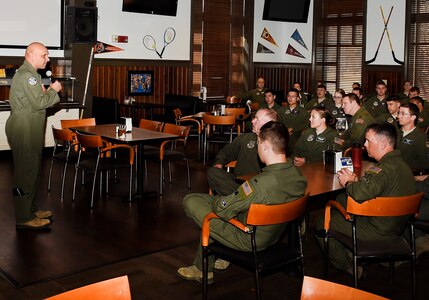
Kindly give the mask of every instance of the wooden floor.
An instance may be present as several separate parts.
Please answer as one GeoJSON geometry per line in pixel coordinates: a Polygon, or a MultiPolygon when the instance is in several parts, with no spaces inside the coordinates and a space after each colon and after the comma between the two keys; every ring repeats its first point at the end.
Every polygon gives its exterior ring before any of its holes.
{"type": "MultiPolygon", "coordinates": [[[[55,220],[50,231],[42,233],[36,232],[18,233],[14,228],[12,198],[10,194],[12,169],[10,152],[2,152],[0,156],[0,190],[2,197],[0,215],[1,236],[0,251],[0,265],[6,261],[11,262],[2,266],[16,268],[13,273],[35,278],[52,275],[46,270],[42,275],[36,266],[43,270],[45,262],[53,265],[52,274],[60,272],[66,267],[83,263],[94,264],[100,261],[108,261],[118,256],[117,250],[121,249],[130,255],[128,259],[100,264],[96,267],[85,270],[65,272],[63,277],[46,280],[16,288],[0,277],[0,299],[42,299],[84,285],[122,275],[129,275],[133,299],[201,299],[201,286],[197,283],[184,280],[175,275],[177,268],[192,264],[199,236],[199,229],[183,212],[181,201],[188,192],[185,182],[186,178],[183,165],[174,165],[176,179],[170,187],[167,183],[164,198],[146,199],[142,202],[129,204],[122,201],[128,187],[122,183],[113,186],[110,197],[97,200],[94,212],[89,209],[88,186],[81,189],[76,203],[71,203],[71,175],[69,178],[65,202],[59,201],[59,169],[57,168],[52,192],[48,194],[46,190],[48,159],[44,161],[44,169],[40,184],[39,201],[42,207],[54,209],[55,220]],[[112,248],[98,245],[106,245],[106,240],[111,241],[112,248]],[[71,250],[79,252],[81,256],[72,256],[71,250]],[[118,239],[128,241],[118,245],[118,239]],[[73,262],[70,257],[80,258],[73,262]],[[145,251],[140,256],[138,251],[145,251]]],[[[411,299],[410,267],[396,269],[393,288],[389,291],[387,270],[379,265],[368,265],[366,278],[358,283],[362,289],[393,299],[411,299]]],[[[227,271],[215,274],[215,283],[209,287],[209,299],[254,299],[253,276],[232,265],[227,271]]],[[[300,278],[280,273],[265,277],[263,295],[265,299],[299,299],[302,282],[300,278]]],[[[314,222],[320,211],[312,211],[308,238],[304,243],[307,275],[321,278],[323,266],[322,257],[314,239],[314,222]]],[[[417,271],[419,299],[428,299],[429,258],[419,260],[417,271]]],[[[194,160],[192,171],[192,192],[206,192],[205,168],[200,162],[194,160]]],[[[150,176],[144,188],[158,191],[158,165],[149,165],[150,176]]],[[[329,279],[339,283],[352,285],[352,277],[331,267],[329,279]]]]}

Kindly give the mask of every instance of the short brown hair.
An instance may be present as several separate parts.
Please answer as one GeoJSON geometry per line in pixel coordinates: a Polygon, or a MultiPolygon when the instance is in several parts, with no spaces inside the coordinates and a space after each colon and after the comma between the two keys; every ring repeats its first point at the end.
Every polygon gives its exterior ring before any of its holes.
{"type": "Polygon", "coordinates": [[[260,130],[259,136],[260,142],[268,141],[271,146],[273,151],[277,154],[286,154],[286,150],[289,140],[289,135],[288,130],[283,123],[279,122],[270,121],[263,125],[260,130]]]}

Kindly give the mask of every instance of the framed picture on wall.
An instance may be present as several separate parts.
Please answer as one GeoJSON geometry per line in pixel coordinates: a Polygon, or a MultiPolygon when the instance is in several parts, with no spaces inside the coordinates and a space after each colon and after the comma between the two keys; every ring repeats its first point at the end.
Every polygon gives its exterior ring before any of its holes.
{"type": "Polygon", "coordinates": [[[153,71],[149,71],[129,70],[128,73],[128,95],[133,96],[140,96],[153,95],[153,90],[154,78],[153,71]]]}

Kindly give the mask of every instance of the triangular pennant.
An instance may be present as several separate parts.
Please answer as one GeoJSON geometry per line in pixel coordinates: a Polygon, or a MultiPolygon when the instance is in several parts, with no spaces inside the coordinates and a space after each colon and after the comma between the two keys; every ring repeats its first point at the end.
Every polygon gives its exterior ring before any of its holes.
{"type": "Polygon", "coordinates": [[[278,47],[277,43],[276,42],[269,32],[266,28],[264,28],[262,33],[261,36],[264,39],[278,47]]]}
{"type": "Polygon", "coordinates": [[[257,51],[255,52],[260,53],[264,53],[273,54],[274,52],[258,42],[257,49],[257,51]]]}
{"type": "Polygon", "coordinates": [[[94,46],[94,54],[98,54],[110,52],[123,51],[124,49],[111,45],[101,42],[97,42],[94,46]]]}
{"type": "Polygon", "coordinates": [[[308,49],[298,30],[296,29],[292,35],[291,38],[298,42],[301,45],[306,49],[308,50],[308,49]]]}
{"type": "Polygon", "coordinates": [[[292,46],[289,44],[286,51],[286,54],[288,54],[292,56],[304,58],[306,58],[292,46]]]}

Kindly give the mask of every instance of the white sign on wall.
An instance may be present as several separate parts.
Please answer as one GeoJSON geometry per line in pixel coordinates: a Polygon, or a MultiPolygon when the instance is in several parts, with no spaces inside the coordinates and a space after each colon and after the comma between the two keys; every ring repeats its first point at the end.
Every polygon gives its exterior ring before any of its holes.
{"type": "Polygon", "coordinates": [[[404,61],[405,34],[406,0],[369,0],[367,4],[366,37],[366,44],[365,63],[373,65],[402,65],[404,61]]]}
{"type": "Polygon", "coordinates": [[[122,12],[122,6],[123,0],[98,0],[97,3],[99,19],[98,20],[98,31],[97,40],[102,43],[122,49],[119,51],[109,51],[97,54],[95,58],[139,59],[158,60],[190,60],[190,52],[191,0],[182,0],[178,1],[177,12],[177,16],[168,16],[129,12],[122,12]],[[118,37],[127,37],[127,43],[117,41],[118,37]],[[147,43],[145,48],[144,41],[147,43]]]}
{"type": "Polygon", "coordinates": [[[282,63],[301,63],[310,64],[312,60],[313,22],[313,4],[314,0],[311,1],[309,8],[307,23],[286,22],[278,21],[271,21],[263,20],[264,0],[255,0],[254,7],[254,15],[253,62],[282,63]]]}

